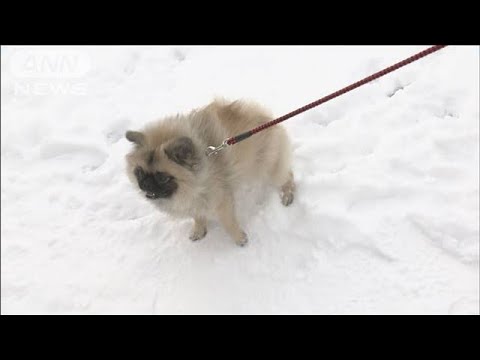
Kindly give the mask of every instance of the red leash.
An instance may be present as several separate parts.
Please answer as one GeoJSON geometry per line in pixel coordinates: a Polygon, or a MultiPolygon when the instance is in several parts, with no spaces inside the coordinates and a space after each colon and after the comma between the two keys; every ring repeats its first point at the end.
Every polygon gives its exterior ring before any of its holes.
{"type": "Polygon", "coordinates": [[[261,131],[277,124],[326,102],[355,89],[367,83],[379,78],[404,66],[418,60],[443,48],[447,45],[435,45],[408,58],[356,82],[320,99],[282,116],[236,136],[231,137],[227,139],[218,147],[209,146],[206,154],[209,156],[217,153],[227,146],[233,145],[261,131]]]}

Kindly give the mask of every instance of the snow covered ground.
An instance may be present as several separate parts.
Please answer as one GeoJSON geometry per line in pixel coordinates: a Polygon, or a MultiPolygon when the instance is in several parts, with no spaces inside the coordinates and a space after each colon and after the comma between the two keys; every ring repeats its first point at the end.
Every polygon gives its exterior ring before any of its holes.
{"type": "Polygon", "coordinates": [[[231,99],[246,98],[259,101],[279,116],[421,50],[427,46],[386,47],[177,47],[1,47],[1,314],[172,314],[479,314],[479,47],[449,47],[368,85],[285,122],[294,146],[294,167],[299,191],[292,207],[282,207],[277,194],[255,189],[239,203],[239,217],[251,241],[245,249],[235,246],[218,224],[211,224],[206,239],[194,243],[188,240],[191,221],[176,221],[156,211],[131,187],[124,172],[124,156],[130,147],[123,133],[163,116],[204,105],[218,95],[231,99]]]}

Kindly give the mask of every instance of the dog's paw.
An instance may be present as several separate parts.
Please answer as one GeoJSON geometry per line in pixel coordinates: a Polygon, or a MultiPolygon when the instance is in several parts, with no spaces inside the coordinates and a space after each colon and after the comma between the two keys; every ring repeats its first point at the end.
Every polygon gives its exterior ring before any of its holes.
{"type": "Polygon", "coordinates": [[[189,236],[189,239],[193,241],[197,241],[205,237],[207,233],[207,229],[205,228],[201,229],[193,229],[189,236]]]}
{"type": "Polygon", "coordinates": [[[236,244],[239,246],[243,247],[248,244],[248,237],[246,233],[244,232],[242,232],[241,236],[235,240],[236,244]]]}
{"type": "Polygon", "coordinates": [[[284,190],[286,191],[282,191],[280,195],[281,197],[281,201],[284,206],[288,206],[293,202],[294,198],[294,192],[291,190],[284,190]]]}

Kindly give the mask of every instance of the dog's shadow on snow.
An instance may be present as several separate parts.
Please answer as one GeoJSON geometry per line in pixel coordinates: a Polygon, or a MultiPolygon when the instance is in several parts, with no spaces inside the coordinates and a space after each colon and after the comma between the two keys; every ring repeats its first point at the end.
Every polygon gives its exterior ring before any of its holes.
{"type": "Polygon", "coordinates": [[[353,223],[344,218],[334,216],[330,214],[315,212],[314,208],[307,206],[308,202],[303,200],[302,184],[298,183],[294,203],[286,207],[281,204],[279,194],[273,189],[260,186],[255,186],[240,190],[236,200],[236,208],[237,216],[241,226],[248,234],[249,242],[245,248],[238,247],[217,221],[208,221],[208,232],[205,238],[192,244],[188,242],[188,233],[193,223],[192,221],[186,221],[179,225],[179,229],[185,239],[182,245],[195,248],[198,252],[230,253],[235,254],[239,252],[249,254],[259,252],[268,253],[272,256],[284,256],[280,254],[300,255],[305,261],[307,256],[313,259],[318,252],[331,253],[339,256],[350,251],[358,251],[366,253],[380,260],[389,262],[394,261],[393,257],[383,251],[353,223]]]}

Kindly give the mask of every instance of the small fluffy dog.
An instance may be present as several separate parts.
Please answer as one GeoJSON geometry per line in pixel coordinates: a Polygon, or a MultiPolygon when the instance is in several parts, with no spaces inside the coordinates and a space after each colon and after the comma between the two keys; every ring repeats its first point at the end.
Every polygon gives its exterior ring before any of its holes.
{"type": "Polygon", "coordinates": [[[240,184],[250,183],[255,180],[263,181],[279,189],[282,204],[288,206],[293,202],[295,187],[291,165],[291,146],[285,129],[280,125],[273,126],[233,146],[229,146],[217,154],[207,157],[206,152],[208,146],[221,144],[224,139],[241,133],[271,120],[273,116],[256,104],[244,101],[228,102],[224,100],[216,100],[211,103],[186,115],[171,116],[146,127],[143,131],[126,131],[126,138],[137,146],[126,156],[127,166],[127,173],[131,181],[142,191],[144,196],[155,204],[161,210],[179,217],[193,217],[194,225],[189,238],[194,241],[203,238],[207,232],[207,220],[216,217],[237,244],[243,246],[248,242],[247,236],[238,223],[235,212],[234,195],[240,184]]]}

